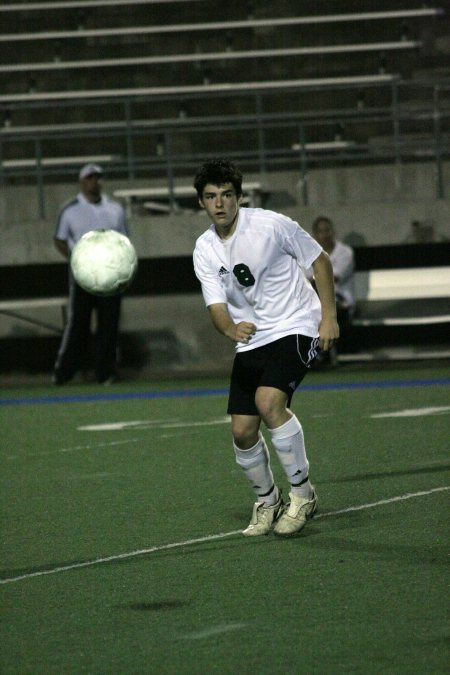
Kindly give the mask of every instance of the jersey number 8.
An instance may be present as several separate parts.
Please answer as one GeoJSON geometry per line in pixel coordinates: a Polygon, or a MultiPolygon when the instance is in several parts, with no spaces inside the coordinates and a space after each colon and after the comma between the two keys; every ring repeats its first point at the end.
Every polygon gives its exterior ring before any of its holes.
{"type": "Polygon", "coordinates": [[[243,264],[244,263],[239,263],[234,266],[233,271],[234,275],[242,286],[247,287],[253,286],[255,283],[255,279],[251,273],[251,272],[247,265],[243,264]]]}

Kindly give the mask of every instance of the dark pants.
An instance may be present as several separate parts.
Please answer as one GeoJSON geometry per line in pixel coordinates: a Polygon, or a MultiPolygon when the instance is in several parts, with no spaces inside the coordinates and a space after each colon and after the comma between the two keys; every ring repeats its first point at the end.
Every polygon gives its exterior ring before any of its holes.
{"type": "Polygon", "coordinates": [[[339,351],[344,353],[351,351],[352,347],[351,331],[352,325],[353,309],[351,309],[341,301],[337,295],[336,299],[337,319],[340,330],[340,335],[337,347],[339,351]]]}
{"type": "Polygon", "coordinates": [[[80,368],[87,367],[90,359],[92,338],[91,333],[91,319],[94,311],[96,319],[96,327],[94,361],[95,374],[98,382],[103,382],[115,376],[117,364],[117,348],[121,301],[121,296],[105,297],[95,296],[86,292],[71,280],[69,297],[68,318],[55,365],[55,379],[57,383],[62,384],[71,379],[80,368]]]}

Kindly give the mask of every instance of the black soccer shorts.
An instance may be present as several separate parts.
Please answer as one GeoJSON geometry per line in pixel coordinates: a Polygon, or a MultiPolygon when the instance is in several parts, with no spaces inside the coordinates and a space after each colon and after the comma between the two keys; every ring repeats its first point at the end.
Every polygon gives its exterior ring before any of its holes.
{"type": "Polygon", "coordinates": [[[318,338],[312,338],[298,334],[294,334],[279,339],[266,345],[250,350],[237,353],[234,360],[231,376],[227,414],[259,415],[255,402],[256,389],[261,386],[273,387],[287,393],[289,406],[294,392],[307,373],[317,355],[318,347],[318,338]]]}

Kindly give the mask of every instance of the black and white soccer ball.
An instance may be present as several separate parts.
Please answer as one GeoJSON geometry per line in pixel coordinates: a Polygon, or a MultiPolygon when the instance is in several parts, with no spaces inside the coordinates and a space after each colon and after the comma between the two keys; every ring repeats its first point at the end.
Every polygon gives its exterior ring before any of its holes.
{"type": "Polygon", "coordinates": [[[114,230],[92,230],[82,236],[73,249],[70,260],[71,269],[76,282],[86,291],[92,294],[102,296],[112,296],[122,293],[131,283],[137,271],[138,261],[135,249],[128,237],[114,230]]]}

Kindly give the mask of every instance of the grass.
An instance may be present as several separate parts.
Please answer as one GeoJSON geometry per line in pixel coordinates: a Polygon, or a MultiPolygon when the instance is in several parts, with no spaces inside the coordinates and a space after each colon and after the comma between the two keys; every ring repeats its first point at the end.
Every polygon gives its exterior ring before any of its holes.
{"type": "MultiPolygon", "coordinates": [[[[225,380],[137,382],[106,388],[76,385],[57,390],[44,387],[10,387],[0,402],[2,433],[2,594],[3,616],[1,640],[2,673],[33,674],[81,673],[254,674],[447,673],[446,567],[447,547],[449,373],[441,365],[419,365],[383,370],[345,368],[311,374],[294,398],[293,408],[304,426],[313,481],[320,497],[320,512],[299,537],[283,540],[270,536],[249,541],[238,533],[250,519],[253,497],[233,459],[226,410],[225,380]],[[405,410],[416,410],[406,416],[383,416],[405,410]]],[[[287,485],[273,454],[274,472],[287,494],[287,485]]]]}

